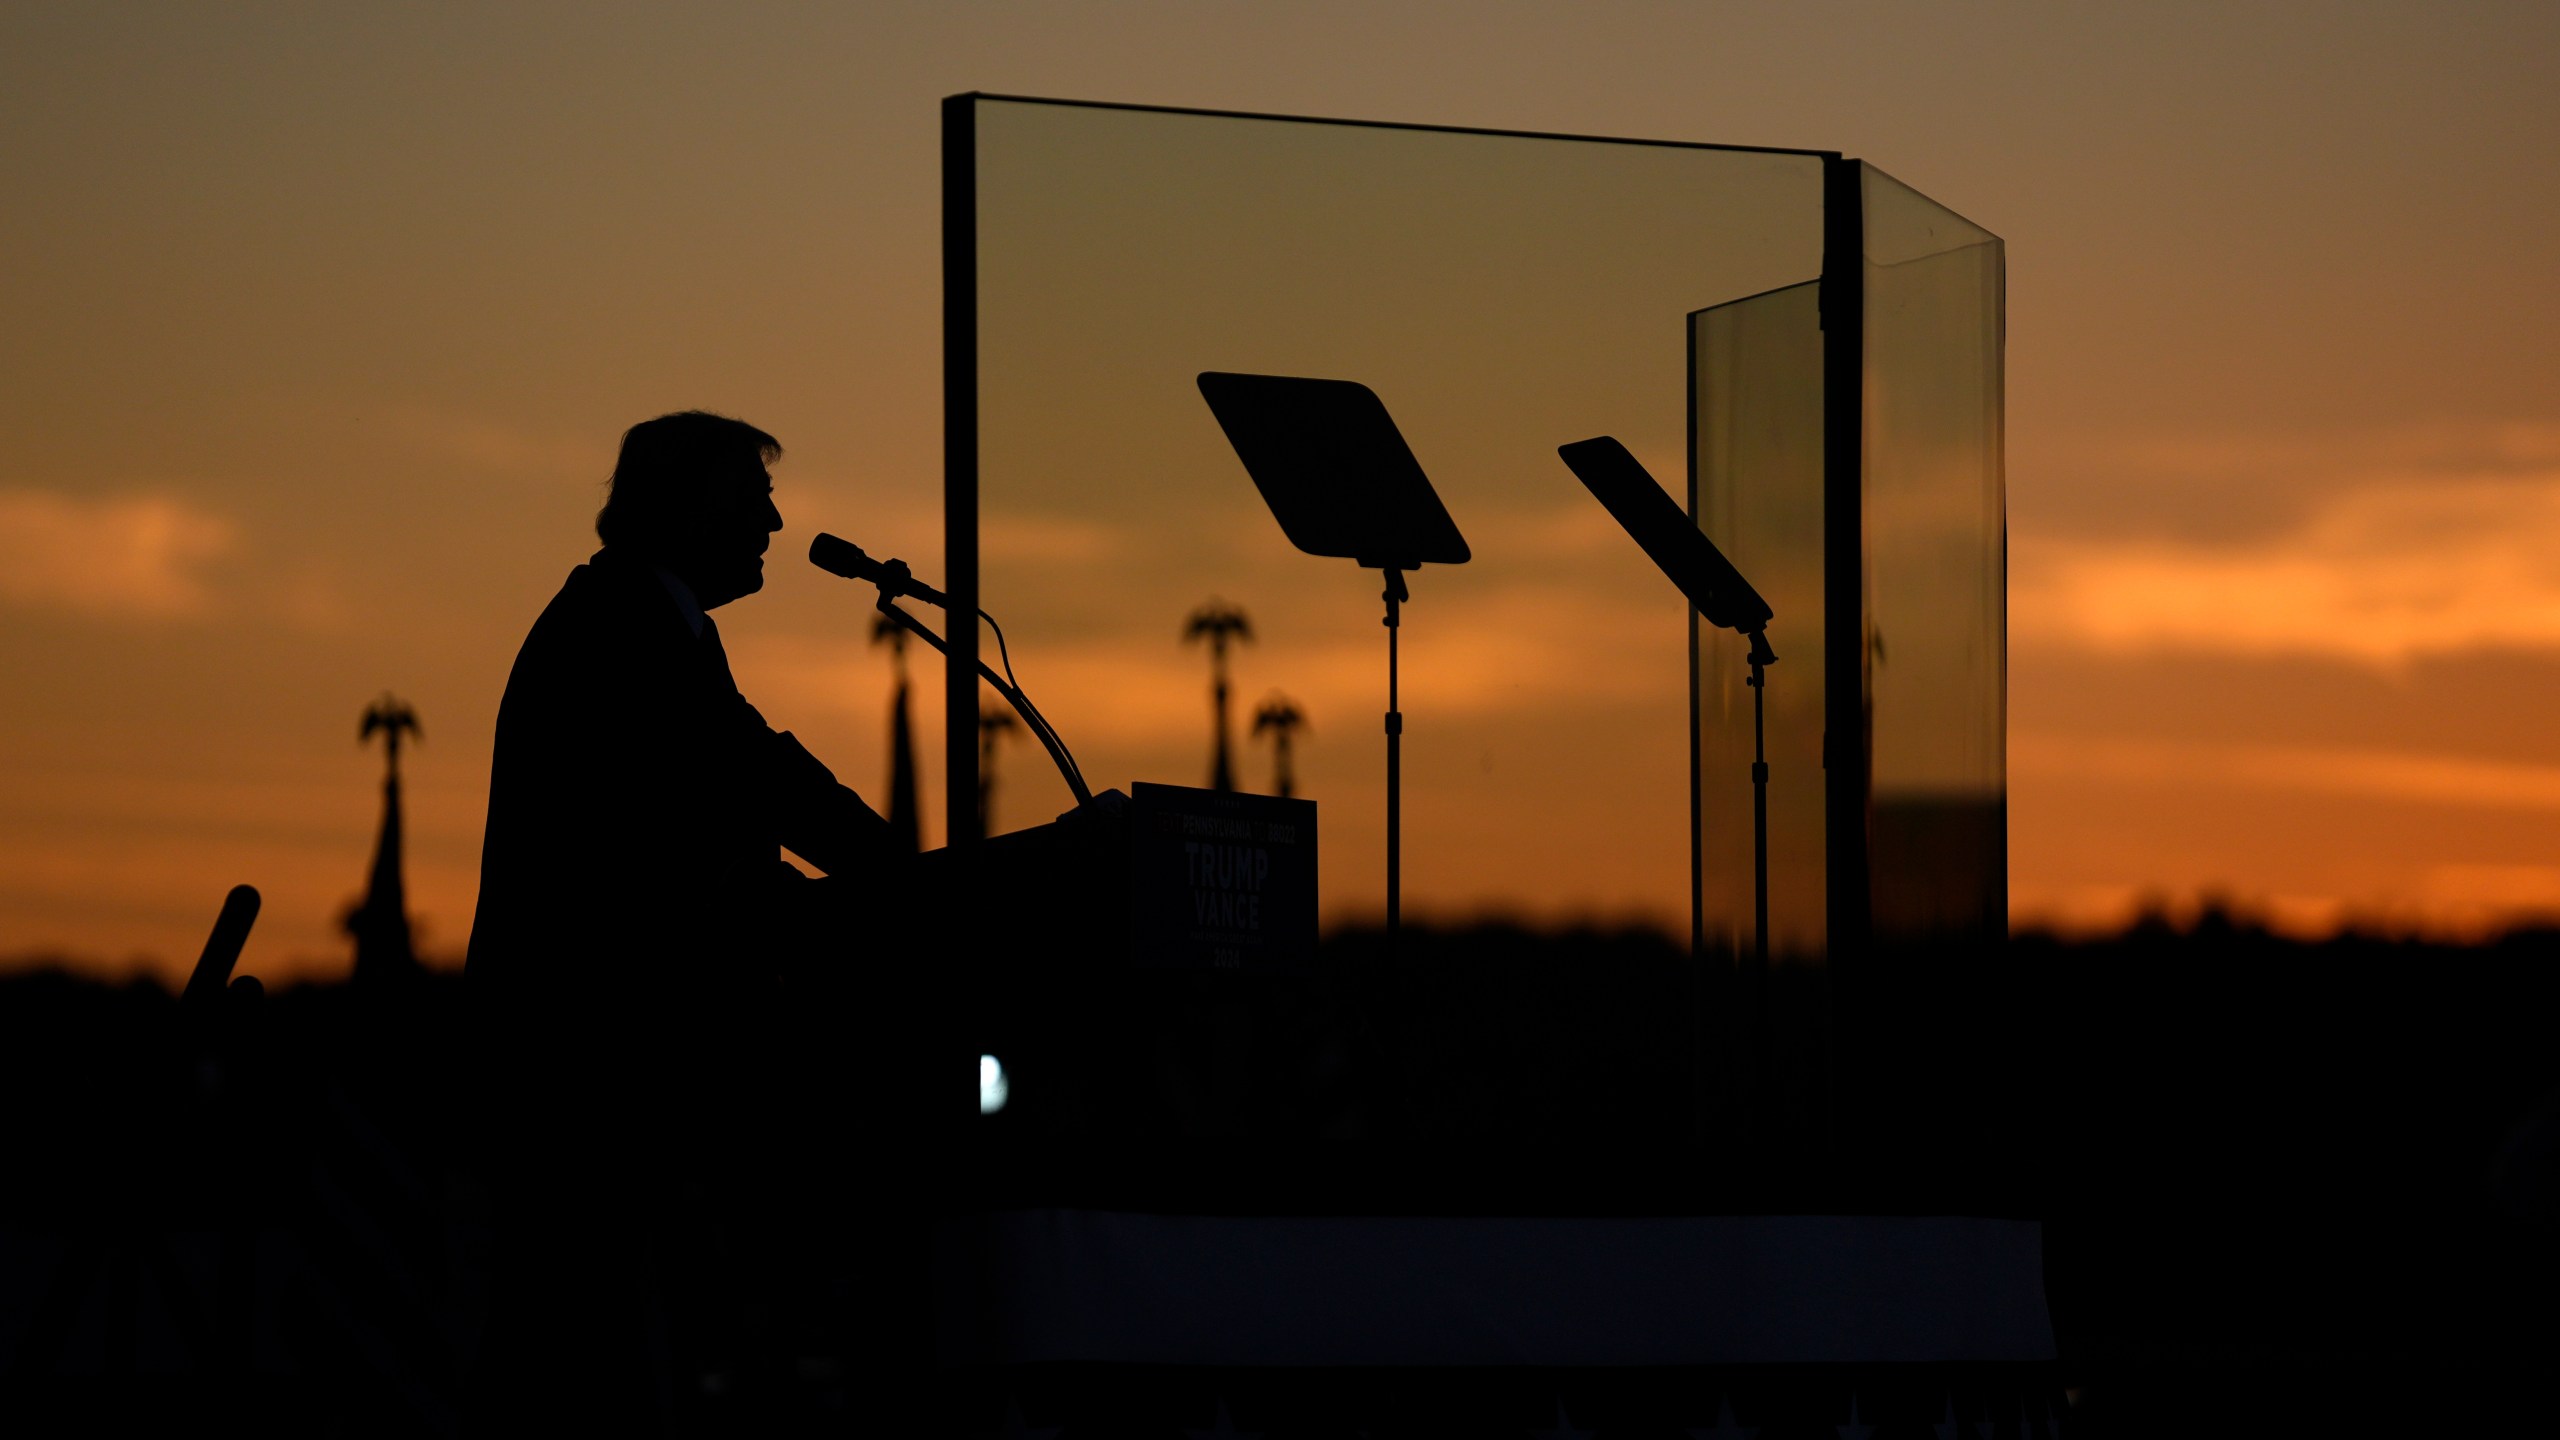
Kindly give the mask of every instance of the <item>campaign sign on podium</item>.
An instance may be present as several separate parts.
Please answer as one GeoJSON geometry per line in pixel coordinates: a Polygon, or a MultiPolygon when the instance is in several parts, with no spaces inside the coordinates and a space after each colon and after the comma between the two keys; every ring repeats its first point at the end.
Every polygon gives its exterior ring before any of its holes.
{"type": "Polygon", "coordinates": [[[1133,961],[1143,967],[1251,971],[1300,971],[1312,966],[1317,930],[1317,827],[1314,801],[1145,783],[1132,785],[1131,868],[1133,961]]]}

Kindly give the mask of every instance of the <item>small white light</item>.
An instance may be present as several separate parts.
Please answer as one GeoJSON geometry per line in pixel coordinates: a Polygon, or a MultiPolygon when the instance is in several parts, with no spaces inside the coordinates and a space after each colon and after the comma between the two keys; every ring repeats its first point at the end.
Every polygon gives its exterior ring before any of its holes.
{"type": "Polygon", "coordinates": [[[992,1114],[1004,1109],[1009,1093],[1009,1082],[1001,1062],[992,1054],[982,1054],[980,1058],[981,1115],[992,1114]]]}

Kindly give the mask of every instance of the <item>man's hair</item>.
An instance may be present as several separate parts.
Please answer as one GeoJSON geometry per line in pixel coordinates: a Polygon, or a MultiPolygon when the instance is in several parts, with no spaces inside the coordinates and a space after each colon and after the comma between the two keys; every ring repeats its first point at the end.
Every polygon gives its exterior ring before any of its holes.
{"type": "Polygon", "coordinates": [[[768,465],[779,459],[783,449],[772,435],[737,419],[697,410],[669,414],[632,426],[623,437],[605,503],[595,521],[597,535],[607,545],[651,546],[695,514],[694,500],[708,487],[754,458],[768,465]]]}

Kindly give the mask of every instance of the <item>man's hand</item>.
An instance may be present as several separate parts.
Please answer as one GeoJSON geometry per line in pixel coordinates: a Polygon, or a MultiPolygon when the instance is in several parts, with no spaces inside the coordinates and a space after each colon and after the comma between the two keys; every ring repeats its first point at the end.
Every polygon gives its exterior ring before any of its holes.
{"type": "Polygon", "coordinates": [[[1118,788],[1112,788],[1095,794],[1086,802],[1058,817],[1059,824],[1066,825],[1125,823],[1131,802],[1130,797],[1118,788]]]}

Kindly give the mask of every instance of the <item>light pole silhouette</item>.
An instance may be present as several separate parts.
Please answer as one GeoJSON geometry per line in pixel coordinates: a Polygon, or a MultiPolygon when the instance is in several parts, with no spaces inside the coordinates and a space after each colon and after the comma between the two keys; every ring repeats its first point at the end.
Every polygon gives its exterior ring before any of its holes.
{"type": "Polygon", "coordinates": [[[1294,777],[1292,759],[1292,740],[1296,731],[1307,726],[1305,716],[1288,697],[1274,690],[1259,706],[1253,719],[1252,734],[1258,737],[1267,732],[1272,736],[1275,768],[1275,793],[1283,798],[1294,796],[1294,777]]]}
{"type": "Polygon", "coordinates": [[[1229,686],[1226,655],[1231,641],[1250,642],[1253,637],[1249,621],[1241,609],[1214,598],[1193,611],[1185,623],[1184,641],[1206,640],[1212,660],[1213,750],[1210,789],[1221,792],[1234,791],[1229,740],[1229,686]]]}
{"type": "Polygon", "coordinates": [[[359,985],[374,986],[402,981],[418,972],[412,925],[406,911],[403,867],[400,750],[403,734],[424,737],[413,709],[387,692],[368,707],[360,725],[359,744],[366,743],[379,731],[387,747],[382,818],[366,896],[345,920],[346,928],[355,941],[354,981],[359,985]]]}
{"type": "Polygon", "coordinates": [[[891,646],[895,679],[891,723],[891,766],[887,820],[893,845],[910,854],[921,851],[917,772],[911,715],[911,691],[904,652],[908,631],[888,615],[875,615],[870,639],[876,644],[885,640],[891,646]]]}
{"type": "Polygon", "coordinates": [[[978,801],[980,835],[994,834],[994,804],[996,788],[996,759],[999,741],[1003,735],[1022,728],[1011,710],[982,708],[978,720],[980,739],[978,801]]]}

